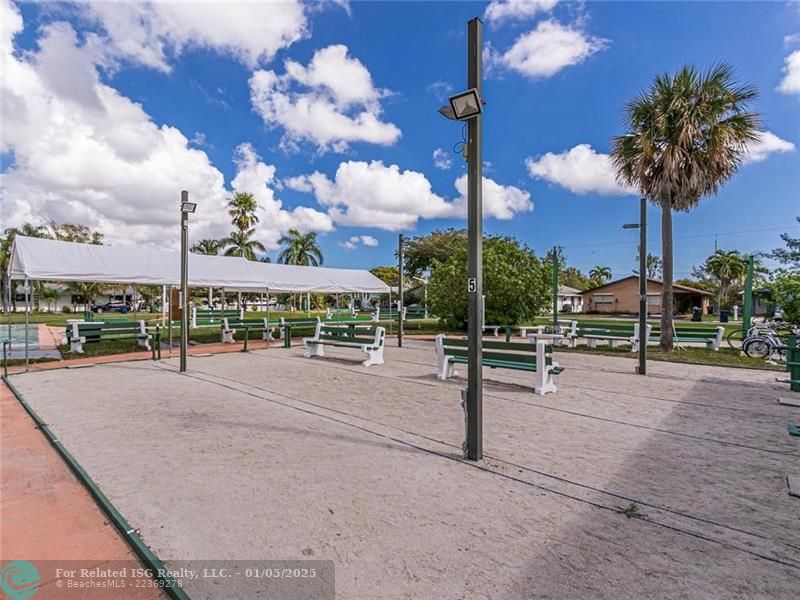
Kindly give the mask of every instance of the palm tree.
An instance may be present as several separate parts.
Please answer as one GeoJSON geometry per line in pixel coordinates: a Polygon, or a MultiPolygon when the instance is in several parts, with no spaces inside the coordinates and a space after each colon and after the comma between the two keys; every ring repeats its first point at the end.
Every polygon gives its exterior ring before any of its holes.
{"type": "Polygon", "coordinates": [[[317,242],[317,234],[313,232],[302,234],[296,229],[290,229],[287,233],[280,238],[278,243],[284,247],[278,257],[278,262],[285,264],[312,266],[321,266],[323,263],[323,256],[317,242]]]}
{"type": "Polygon", "coordinates": [[[197,254],[208,255],[218,255],[222,247],[221,241],[214,239],[202,239],[194,244],[191,248],[190,251],[197,254]]]}
{"type": "Polygon", "coordinates": [[[224,255],[242,257],[248,260],[256,260],[256,251],[266,252],[264,245],[260,242],[251,238],[256,233],[254,228],[244,232],[236,231],[230,233],[228,237],[224,238],[220,241],[224,250],[224,255]]]}
{"type": "Polygon", "coordinates": [[[228,213],[232,220],[232,224],[237,228],[240,233],[244,233],[254,227],[259,221],[256,211],[259,207],[253,194],[246,192],[236,192],[228,203],[228,213]]]}
{"type": "Polygon", "coordinates": [[[612,278],[612,272],[610,268],[606,266],[597,266],[590,270],[589,275],[592,280],[597,283],[601,285],[612,278]]]}
{"type": "Polygon", "coordinates": [[[662,243],[663,283],[660,345],[664,351],[673,349],[673,274],[672,211],[690,211],[705,196],[716,193],[741,165],[747,146],[758,138],[759,117],[747,109],[758,93],[754,87],[736,84],[732,67],[722,64],[701,73],[693,67],[685,66],[673,75],[663,74],[657,76],[648,89],[626,105],[625,112],[628,134],[614,138],[611,155],[619,181],[635,188],[643,196],[660,206],[662,214],[662,243]]]}
{"type": "Polygon", "coordinates": [[[52,312],[51,309],[53,302],[57,301],[60,294],[60,289],[56,287],[52,286],[43,286],[39,292],[39,298],[47,303],[48,312],[52,312]]]}
{"type": "Polygon", "coordinates": [[[720,249],[707,259],[705,266],[705,270],[719,281],[718,296],[718,305],[717,310],[721,310],[722,300],[723,296],[727,296],[728,288],[733,281],[741,280],[745,275],[747,271],[747,260],[737,251],[725,251],[720,249]]]}

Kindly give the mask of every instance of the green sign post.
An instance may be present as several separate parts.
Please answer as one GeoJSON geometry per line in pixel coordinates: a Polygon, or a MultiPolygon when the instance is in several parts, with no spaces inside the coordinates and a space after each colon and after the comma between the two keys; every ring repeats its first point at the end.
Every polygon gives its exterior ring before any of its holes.
{"type": "Polygon", "coordinates": [[[753,295],[754,258],[752,255],[748,257],[748,262],[743,301],[743,305],[742,330],[745,335],[751,326],[753,295]]]}

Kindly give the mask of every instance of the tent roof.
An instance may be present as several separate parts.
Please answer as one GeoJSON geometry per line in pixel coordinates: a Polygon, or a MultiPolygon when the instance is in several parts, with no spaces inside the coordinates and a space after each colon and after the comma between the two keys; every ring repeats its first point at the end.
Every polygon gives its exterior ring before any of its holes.
{"type": "MultiPolygon", "coordinates": [[[[121,247],[85,244],[19,236],[14,239],[8,275],[13,279],[68,281],[88,281],[104,283],[133,283],[153,285],[180,285],[180,253],[145,247],[121,247]]],[[[233,290],[244,290],[284,292],[363,293],[389,293],[389,286],[366,270],[341,269],[262,263],[235,257],[213,256],[189,254],[188,284],[192,287],[223,287],[233,290]]]]}

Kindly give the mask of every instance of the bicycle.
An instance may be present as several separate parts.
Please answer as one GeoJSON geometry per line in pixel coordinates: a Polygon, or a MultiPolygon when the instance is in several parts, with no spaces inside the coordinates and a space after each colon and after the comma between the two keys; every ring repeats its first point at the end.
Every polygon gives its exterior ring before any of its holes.
{"type": "Polygon", "coordinates": [[[800,328],[795,328],[784,325],[773,325],[765,331],[758,332],[745,338],[742,345],[742,349],[747,356],[753,358],[769,358],[776,352],[778,360],[785,361],[787,352],[786,348],[787,344],[782,338],[779,333],[786,332],[796,336],[800,334],[800,328]]]}

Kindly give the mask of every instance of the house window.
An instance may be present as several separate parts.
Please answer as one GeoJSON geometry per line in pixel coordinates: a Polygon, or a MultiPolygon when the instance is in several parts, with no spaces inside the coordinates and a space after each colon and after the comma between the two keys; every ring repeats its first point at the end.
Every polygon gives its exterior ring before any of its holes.
{"type": "Polygon", "coordinates": [[[614,294],[594,294],[593,296],[595,304],[614,304],[614,294]]]}
{"type": "Polygon", "coordinates": [[[661,304],[661,295],[659,294],[648,294],[647,297],[647,304],[651,306],[660,306],[661,304]]]}

